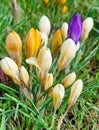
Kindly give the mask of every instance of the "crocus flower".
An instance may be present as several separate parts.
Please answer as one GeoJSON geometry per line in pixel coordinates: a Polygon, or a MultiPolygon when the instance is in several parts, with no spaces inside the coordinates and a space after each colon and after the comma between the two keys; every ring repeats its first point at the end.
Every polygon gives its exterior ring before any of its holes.
{"type": "Polygon", "coordinates": [[[48,36],[49,34],[51,29],[51,25],[49,20],[47,16],[43,15],[40,19],[39,24],[39,28],[40,32],[43,32],[47,34],[48,36]]]}
{"type": "Polygon", "coordinates": [[[52,38],[50,46],[51,46],[52,50],[52,53],[54,56],[61,45],[62,43],[62,35],[60,29],[57,29],[53,37],[52,38]]]}
{"type": "Polygon", "coordinates": [[[11,77],[16,84],[20,84],[19,73],[18,67],[16,63],[10,58],[8,57],[6,57],[0,61],[0,66],[3,72],[10,77],[11,77]]]}
{"type": "Polygon", "coordinates": [[[20,80],[24,83],[27,88],[29,88],[29,75],[25,67],[23,66],[21,66],[19,76],[20,76],[20,80]]]}
{"type": "Polygon", "coordinates": [[[73,82],[74,82],[76,78],[76,74],[77,73],[73,72],[69,74],[64,78],[63,83],[64,87],[66,88],[70,86],[70,84],[71,86],[73,82]]]}
{"type": "Polygon", "coordinates": [[[80,38],[82,31],[82,18],[80,14],[79,13],[75,13],[72,17],[69,22],[68,31],[68,38],[71,38],[75,43],[76,44],[77,44],[80,38]]]}
{"type": "Polygon", "coordinates": [[[58,109],[61,104],[62,101],[64,97],[65,91],[64,86],[61,84],[57,84],[53,89],[53,104],[55,109],[58,109]]]}
{"type": "Polygon", "coordinates": [[[41,37],[39,32],[36,28],[36,30],[32,27],[27,34],[24,41],[25,45],[26,58],[29,58],[33,56],[36,56],[39,48],[40,48],[41,42],[41,37]]]}
{"type": "Polygon", "coordinates": [[[19,68],[21,66],[22,60],[22,42],[19,35],[14,31],[13,31],[10,33],[9,34],[6,39],[6,48],[11,58],[15,61],[19,68]]]}
{"type": "Polygon", "coordinates": [[[68,8],[65,4],[62,8],[62,13],[65,14],[68,10],[68,8]]]}
{"type": "Polygon", "coordinates": [[[73,40],[69,38],[70,39],[65,40],[62,45],[61,47],[60,56],[58,62],[58,68],[60,71],[68,66],[68,65],[75,56],[76,52],[76,46],[73,40]]]}
{"type": "Polygon", "coordinates": [[[60,4],[63,5],[66,3],[66,0],[60,0],[60,4]]]}
{"type": "Polygon", "coordinates": [[[53,82],[53,77],[52,73],[48,73],[46,76],[45,80],[44,81],[44,90],[46,91],[47,90],[52,86],[53,82]]]}
{"type": "Polygon", "coordinates": [[[67,37],[68,25],[65,21],[62,25],[61,30],[62,35],[65,40],[67,37]]]}
{"type": "Polygon", "coordinates": [[[87,38],[88,38],[89,34],[93,27],[94,22],[93,24],[93,18],[89,17],[87,17],[83,22],[82,34],[81,37],[84,42],[87,38]]]}
{"type": "Polygon", "coordinates": [[[68,102],[68,106],[71,107],[75,104],[82,91],[83,87],[83,81],[80,79],[76,81],[72,86],[70,96],[68,102]]]}

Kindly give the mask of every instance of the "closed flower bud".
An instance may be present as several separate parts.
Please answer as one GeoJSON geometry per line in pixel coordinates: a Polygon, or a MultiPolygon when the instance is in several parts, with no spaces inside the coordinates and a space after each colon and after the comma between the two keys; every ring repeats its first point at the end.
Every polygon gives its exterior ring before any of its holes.
{"type": "Polygon", "coordinates": [[[26,57],[27,58],[29,58],[37,55],[38,49],[40,48],[41,44],[41,38],[40,33],[36,28],[36,30],[33,28],[31,28],[27,34],[24,41],[25,45],[26,57]]]}
{"type": "Polygon", "coordinates": [[[44,81],[44,89],[45,91],[51,87],[53,83],[53,75],[50,73],[49,72],[46,76],[46,77],[44,81]]]}
{"type": "Polygon", "coordinates": [[[10,58],[8,57],[6,57],[0,61],[0,64],[1,68],[5,74],[12,78],[15,83],[18,84],[20,83],[19,77],[19,73],[17,64],[10,58]]]}
{"type": "Polygon", "coordinates": [[[83,84],[82,79],[81,81],[80,79],[76,81],[73,85],[71,89],[70,97],[69,98],[68,102],[68,106],[71,107],[75,104],[82,91],[83,87],[83,84]]]}
{"type": "Polygon", "coordinates": [[[29,88],[29,75],[25,67],[23,66],[21,66],[20,71],[20,80],[24,83],[27,88],[29,88]]]}
{"type": "Polygon", "coordinates": [[[49,35],[51,29],[51,25],[49,20],[47,16],[43,15],[40,19],[39,24],[39,30],[42,32],[47,33],[45,34],[49,35]]]}
{"type": "Polygon", "coordinates": [[[65,40],[61,47],[60,58],[59,56],[58,65],[58,69],[61,70],[65,68],[75,56],[76,50],[76,46],[72,39],[68,39],[66,40],[65,40]]]}
{"type": "Polygon", "coordinates": [[[49,0],[43,0],[46,5],[48,4],[49,0]]]}
{"type": "Polygon", "coordinates": [[[57,29],[51,41],[51,44],[50,45],[52,49],[52,53],[54,56],[61,45],[62,43],[62,37],[60,29],[57,29]]]}
{"type": "Polygon", "coordinates": [[[89,34],[93,27],[93,19],[91,17],[87,17],[89,18],[86,18],[83,22],[82,35],[83,36],[81,36],[83,41],[85,41],[88,37],[89,34]]]}
{"type": "Polygon", "coordinates": [[[34,28],[31,28],[27,34],[24,41],[25,45],[26,57],[27,58],[34,56],[35,48],[35,32],[34,28]]]}
{"type": "Polygon", "coordinates": [[[76,44],[77,44],[80,38],[82,31],[82,18],[80,14],[79,13],[75,13],[72,17],[69,22],[68,29],[68,38],[71,38],[75,43],[76,44]]]}
{"type": "Polygon", "coordinates": [[[64,97],[65,92],[64,87],[62,84],[57,84],[53,89],[53,104],[55,109],[58,109],[61,104],[62,101],[64,97]]]}
{"type": "Polygon", "coordinates": [[[62,25],[61,30],[63,38],[66,39],[67,37],[68,25],[65,21],[62,25]]]}
{"type": "Polygon", "coordinates": [[[66,2],[66,0],[60,0],[61,5],[64,5],[66,2]]]}
{"type": "Polygon", "coordinates": [[[20,38],[18,34],[14,31],[8,34],[10,35],[7,36],[6,43],[6,48],[11,58],[15,61],[18,66],[20,66],[22,61],[22,43],[20,38]]]}
{"type": "Polygon", "coordinates": [[[35,47],[34,56],[36,56],[39,48],[40,48],[41,44],[41,37],[40,33],[36,28],[35,33],[35,47]]]}
{"type": "Polygon", "coordinates": [[[64,87],[66,88],[70,86],[70,84],[71,86],[73,82],[74,82],[76,78],[76,74],[77,73],[73,72],[69,74],[64,78],[63,83],[64,87]]]}
{"type": "Polygon", "coordinates": [[[48,70],[50,67],[52,63],[52,58],[51,53],[49,49],[50,48],[48,48],[45,46],[43,46],[40,50],[38,56],[38,61],[37,59],[38,64],[42,71],[48,71],[48,70]]]}
{"type": "Polygon", "coordinates": [[[62,8],[62,13],[65,14],[67,12],[68,8],[65,4],[62,8]]]}

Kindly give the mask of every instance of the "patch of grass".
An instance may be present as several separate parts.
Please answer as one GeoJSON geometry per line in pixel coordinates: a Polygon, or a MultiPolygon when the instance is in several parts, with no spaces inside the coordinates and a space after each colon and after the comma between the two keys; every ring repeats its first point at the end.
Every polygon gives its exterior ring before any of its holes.
{"type": "MultiPolygon", "coordinates": [[[[99,126],[98,122],[99,106],[99,68],[99,30],[99,11],[98,0],[85,0],[81,1],[75,0],[67,0],[68,11],[65,15],[61,13],[61,8],[60,4],[54,7],[52,0],[49,3],[48,7],[45,7],[44,3],[40,0],[39,1],[35,0],[19,0],[19,4],[24,11],[25,15],[23,19],[18,23],[14,23],[14,22],[11,10],[11,1],[1,0],[0,9],[0,58],[1,58],[8,54],[5,47],[5,40],[10,30],[15,30],[20,36],[23,43],[26,34],[29,29],[33,26],[34,28],[38,28],[38,24],[40,17],[44,14],[48,16],[51,22],[52,28],[51,36],[58,27],[59,29],[64,21],[68,22],[73,13],[78,11],[83,15],[83,19],[89,16],[94,18],[94,27],[90,34],[88,40],[79,49],[75,58],[71,64],[71,71],[75,71],[77,74],[77,79],[81,78],[84,82],[84,88],[82,93],[76,105],[70,109],[64,121],[62,126],[62,130],[68,129],[69,130],[98,130],[99,126]],[[79,61],[79,54],[82,49],[83,54],[80,63],[79,61]]],[[[52,119],[53,113],[53,109],[52,98],[47,96],[44,103],[38,109],[36,106],[36,102],[29,101],[29,104],[26,103],[26,97],[19,92],[19,88],[15,84],[11,83],[10,85],[4,85],[0,80],[0,130],[5,130],[3,129],[12,130],[32,130],[45,129],[47,130],[50,126],[52,119]]],[[[68,99],[70,92],[70,87],[65,92],[65,97],[57,113],[55,121],[54,130],[56,129],[57,122],[60,116],[60,115],[64,113],[66,108],[68,99]]],[[[33,94],[36,95],[37,90],[39,86],[39,82],[38,80],[36,71],[34,71],[33,76],[33,94]]],[[[56,83],[55,81],[53,87],[58,83],[60,83],[65,76],[63,70],[58,77],[56,83]]],[[[56,70],[57,68],[56,63],[58,57],[56,57],[55,62],[52,66],[53,73],[56,74],[56,70]]],[[[43,92],[42,96],[47,94],[43,92]]],[[[52,39],[49,39],[49,43],[50,41],[52,39]]]]}

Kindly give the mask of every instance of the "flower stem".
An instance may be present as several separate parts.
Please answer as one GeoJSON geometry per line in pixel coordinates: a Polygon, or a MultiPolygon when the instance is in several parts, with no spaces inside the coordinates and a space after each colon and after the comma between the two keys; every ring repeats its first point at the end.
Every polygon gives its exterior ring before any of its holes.
{"type": "Polygon", "coordinates": [[[51,128],[53,128],[55,119],[56,111],[58,109],[54,109],[52,121],[51,128]]]}
{"type": "Polygon", "coordinates": [[[54,78],[54,82],[55,81],[60,71],[59,69],[58,69],[54,78]]]}
{"type": "Polygon", "coordinates": [[[34,66],[30,65],[30,90],[32,90],[32,73],[33,67],[34,66]]]}
{"type": "Polygon", "coordinates": [[[67,114],[70,108],[70,106],[68,106],[65,112],[60,118],[58,122],[57,129],[58,130],[62,129],[61,128],[61,126],[65,117],[67,114]]]}

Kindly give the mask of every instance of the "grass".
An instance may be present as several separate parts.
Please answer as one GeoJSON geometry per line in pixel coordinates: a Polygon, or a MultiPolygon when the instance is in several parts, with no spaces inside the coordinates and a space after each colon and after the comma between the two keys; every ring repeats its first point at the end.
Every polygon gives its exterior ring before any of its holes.
{"type": "MultiPolygon", "coordinates": [[[[77,75],[77,79],[82,79],[84,83],[84,89],[75,106],[71,108],[66,117],[64,121],[62,126],[62,130],[68,129],[69,130],[98,130],[99,128],[98,120],[99,116],[99,59],[99,10],[98,1],[96,0],[91,1],[91,0],[76,1],[71,0],[67,0],[68,11],[65,15],[61,13],[61,7],[59,3],[56,7],[52,4],[52,1],[50,1],[49,6],[45,7],[44,3],[40,0],[39,1],[33,0],[19,0],[19,4],[24,11],[25,15],[18,24],[14,22],[11,10],[11,1],[1,0],[0,9],[0,58],[5,57],[3,56],[8,55],[5,46],[5,40],[10,30],[15,30],[20,36],[23,42],[27,32],[31,27],[38,28],[38,24],[40,17],[44,14],[48,16],[51,22],[52,30],[51,34],[53,34],[57,28],[60,28],[64,20],[68,22],[70,18],[74,12],[80,12],[84,19],[89,16],[94,18],[94,27],[90,34],[88,40],[80,48],[77,53],[75,58],[72,62],[70,72],[75,71],[77,75]],[[82,49],[83,51],[83,55],[81,60],[79,63],[79,54],[82,49]]],[[[19,92],[18,86],[12,83],[9,85],[4,85],[0,80],[0,130],[18,130],[16,129],[23,130],[40,130],[38,129],[47,130],[50,126],[53,114],[53,110],[52,97],[46,97],[46,99],[39,108],[36,107],[36,103],[35,98],[33,102],[29,101],[31,105],[27,105],[26,101],[26,97],[19,92]],[[23,100],[20,98],[23,97],[23,100]]],[[[54,130],[56,129],[57,122],[61,114],[65,112],[70,91],[69,87],[65,92],[65,97],[59,109],[58,109],[55,121],[54,130]]],[[[36,71],[34,71],[33,76],[33,89],[32,91],[35,97],[39,86],[39,82],[38,80],[36,71]]],[[[59,75],[57,79],[54,83],[53,86],[58,83],[60,83],[65,76],[63,70],[59,75]]],[[[58,56],[54,60],[51,71],[55,74],[57,68],[56,64],[58,56]]],[[[26,67],[26,64],[23,59],[23,63],[26,67]]],[[[46,95],[46,92],[42,92],[43,95],[46,95]]],[[[49,41],[50,43],[50,38],[49,41]]]]}

